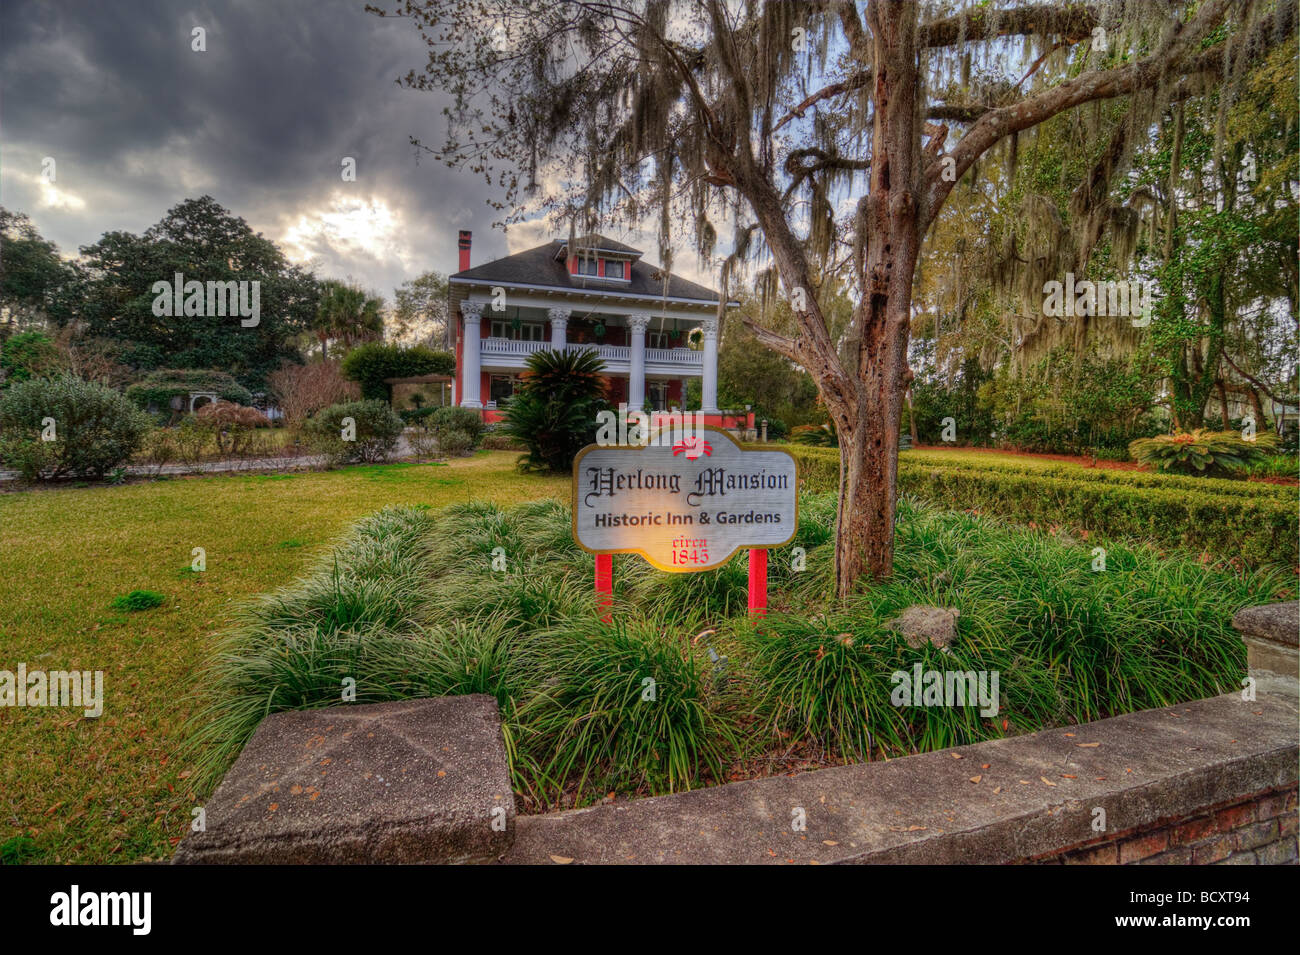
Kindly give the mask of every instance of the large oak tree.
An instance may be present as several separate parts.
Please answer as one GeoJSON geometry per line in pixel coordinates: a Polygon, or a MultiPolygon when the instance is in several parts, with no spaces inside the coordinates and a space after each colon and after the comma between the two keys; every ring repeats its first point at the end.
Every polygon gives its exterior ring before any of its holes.
{"type": "Polygon", "coordinates": [[[635,224],[657,215],[665,267],[671,228],[684,219],[701,253],[711,254],[724,218],[735,226],[733,247],[761,249],[773,265],[797,318],[797,332],[785,335],[747,319],[757,338],[811,372],[841,439],[841,478],[836,554],[837,592],[846,595],[863,576],[884,577],[892,567],[899,418],[910,374],[907,357],[915,278],[923,239],[953,188],[987,154],[1055,115],[1103,100],[1127,97],[1135,136],[1145,136],[1152,116],[1162,105],[1231,79],[1294,34],[1296,13],[1291,0],[1111,0],[1105,3],[913,2],[906,0],[783,2],[704,0],[557,3],[549,0],[409,0],[373,13],[411,18],[430,47],[428,62],[402,80],[409,87],[451,93],[446,142],[431,148],[449,162],[482,172],[502,189],[501,209],[520,218],[540,207],[570,214],[577,229],[594,228],[611,217],[635,224]],[[842,272],[852,284],[857,304],[847,331],[833,338],[818,298],[823,281],[842,272]]]}

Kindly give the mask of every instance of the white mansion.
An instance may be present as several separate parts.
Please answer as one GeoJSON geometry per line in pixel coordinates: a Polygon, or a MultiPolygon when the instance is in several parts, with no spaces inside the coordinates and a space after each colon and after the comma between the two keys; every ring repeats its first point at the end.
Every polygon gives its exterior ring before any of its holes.
{"type": "Polygon", "coordinates": [[[595,350],[604,363],[612,401],[641,409],[647,402],[655,411],[683,407],[686,379],[701,378],[702,412],[717,415],[717,292],[664,272],[642,260],[640,251],[598,235],[553,242],[470,268],[470,232],[460,232],[460,271],[449,278],[452,311],[459,316],[456,344],[457,367],[454,400],[464,407],[483,408],[487,419],[495,419],[497,402],[510,396],[530,354],[543,349],[580,348],[595,350]],[[694,348],[687,337],[697,328],[694,348]]]}

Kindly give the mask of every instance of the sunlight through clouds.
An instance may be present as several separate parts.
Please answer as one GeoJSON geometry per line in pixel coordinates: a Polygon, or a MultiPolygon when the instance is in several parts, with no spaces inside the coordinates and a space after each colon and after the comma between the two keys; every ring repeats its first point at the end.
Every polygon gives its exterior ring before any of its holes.
{"type": "Polygon", "coordinates": [[[42,207],[54,209],[77,210],[84,209],[86,204],[82,198],[65,189],[61,189],[53,183],[45,180],[42,176],[38,175],[31,180],[38,186],[40,197],[39,201],[42,207]]]}
{"type": "Polygon", "coordinates": [[[300,213],[284,230],[280,241],[290,259],[298,263],[327,262],[364,256],[382,263],[400,263],[404,269],[413,268],[418,263],[407,243],[408,232],[397,213],[382,199],[349,197],[335,193],[321,211],[300,213]]]}

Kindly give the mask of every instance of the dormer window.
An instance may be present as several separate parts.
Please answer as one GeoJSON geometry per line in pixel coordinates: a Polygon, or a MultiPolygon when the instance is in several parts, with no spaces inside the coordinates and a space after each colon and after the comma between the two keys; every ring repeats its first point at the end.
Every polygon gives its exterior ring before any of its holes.
{"type": "Polygon", "coordinates": [[[581,256],[577,258],[576,267],[576,274],[590,276],[599,276],[599,262],[597,258],[581,256]]]}
{"type": "Polygon", "coordinates": [[[605,260],[605,277],[613,279],[625,279],[625,263],[620,260],[605,260]]]}

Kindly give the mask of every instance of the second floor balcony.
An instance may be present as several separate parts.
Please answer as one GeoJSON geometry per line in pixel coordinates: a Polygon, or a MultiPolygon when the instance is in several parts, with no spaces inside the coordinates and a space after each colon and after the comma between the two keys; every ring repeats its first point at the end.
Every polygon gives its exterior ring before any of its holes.
{"type": "MultiPolygon", "coordinates": [[[[480,349],[483,367],[521,368],[529,355],[552,347],[549,341],[520,340],[496,337],[485,337],[481,339],[480,349]]],[[[701,375],[703,366],[703,352],[688,348],[654,348],[646,347],[644,351],[647,370],[660,374],[701,375]]],[[[594,351],[602,360],[610,373],[629,373],[631,365],[631,345],[606,345],[569,342],[565,347],[570,350],[594,351]]]]}

